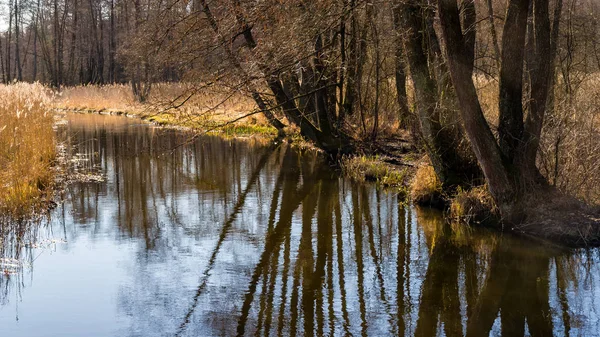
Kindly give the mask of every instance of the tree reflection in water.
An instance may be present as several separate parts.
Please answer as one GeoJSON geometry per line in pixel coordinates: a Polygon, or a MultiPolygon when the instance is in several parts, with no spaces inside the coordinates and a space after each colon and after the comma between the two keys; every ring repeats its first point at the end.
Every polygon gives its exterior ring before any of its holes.
{"type": "MultiPolygon", "coordinates": [[[[105,183],[75,185],[68,190],[66,203],[54,213],[50,228],[76,243],[79,238],[110,241],[118,245],[134,245],[119,282],[117,314],[129,318],[129,325],[117,335],[196,336],[222,335],[255,336],[465,336],[503,335],[508,336],[597,336],[600,330],[598,297],[599,257],[598,250],[563,250],[484,230],[474,230],[448,225],[440,212],[404,205],[394,194],[377,191],[373,185],[355,184],[337,176],[320,157],[295,150],[286,145],[265,145],[207,137],[181,147],[186,136],[172,131],[152,129],[130,121],[74,116],[65,134],[75,151],[91,159],[85,164],[106,174],[105,183]]],[[[7,248],[8,238],[23,235],[29,231],[4,225],[2,259],[17,254],[22,248],[7,248]]],[[[2,276],[2,303],[7,303],[13,279],[2,276]]]]}

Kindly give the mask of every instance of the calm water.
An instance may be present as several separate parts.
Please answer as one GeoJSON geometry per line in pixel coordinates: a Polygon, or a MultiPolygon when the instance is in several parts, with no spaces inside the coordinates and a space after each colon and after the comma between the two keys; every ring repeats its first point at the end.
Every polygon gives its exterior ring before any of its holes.
{"type": "Polygon", "coordinates": [[[95,181],[73,184],[64,194],[65,201],[52,213],[50,223],[37,226],[14,225],[2,228],[2,252],[0,284],[0,336],[291,336],[463,336],[600,336],[600,261],[599,250],[565,250],[487,231],[452,230],[439,213],[402,204],[395,195],[378,191],[371,185],[356,184],[339,177],[326,163],[309,153],[300,153],[285,146],[270,146],[251,141],[231,141],[210,137],[193,140],[175,131],[157,129],[126,118],[80,115],[70,117],[59,133],[69,142],[68,153],[78,171],[95,175],[95,181]]]}

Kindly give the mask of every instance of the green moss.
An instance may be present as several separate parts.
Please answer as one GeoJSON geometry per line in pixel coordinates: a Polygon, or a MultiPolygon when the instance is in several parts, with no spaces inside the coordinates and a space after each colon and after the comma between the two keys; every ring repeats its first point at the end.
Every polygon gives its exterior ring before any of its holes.
{"type": "Polygon", "coordinates": [[[271,126],[266,125],[252,124],[229,124],[222,128],[214,130],[218,132],[221,131],[228,135],[234,136],[245,135],[253,135],[276,136],[278,130],[271,126]]]}
{"type": "Polygon", "coordinates": [[[232,137],[237,136],[247,136],[256,135],[272,137],[277,135],[277,131],[273,126],[259,124],[239,122],[223,125],[214,121],[211,121],[199,116],[197,117],[179,117],[164,113],[162,114],[157,114],[146,117],[145,120],[161,125],[176,126],[188,128],[199,131],[206,131],[210,133],[217,133],[232,137]]]}
{"type": "Polygon", "coordinates": [[[355,157],[347,157],[342,160],[341,164],[344,174],[358,181],[369,181],[374,182],[383,187],[396,189],[404,194],[407,194],[406,185],[406,181],[408,176],[408,172],[406,168],[401,168],[385,163],[380,157],[360,156],[355,157]]]}

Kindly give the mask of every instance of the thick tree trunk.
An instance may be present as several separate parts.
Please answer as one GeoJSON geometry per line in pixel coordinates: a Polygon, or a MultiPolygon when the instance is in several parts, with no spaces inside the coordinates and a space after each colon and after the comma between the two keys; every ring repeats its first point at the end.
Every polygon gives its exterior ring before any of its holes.
{"type": "Polygon", "coordinates": [[[315,75],[314,77],[316,81],[315,85],[317,89],[315,94],[317,115],[319,122],[319,126],[322,132],[326,134],[331,134],[333,130],[331,126],[331,122],[329,116],[327,100],[328,93],[327,86],[325,70],[323,50],[323,42],[321,34],[319,34],[316,39],[315,46],[315,55],[313,61],[315,68],[315,75]]]}
{"type": "Polygon", "coordinates": [[[416,110],[420,127],[420,135],[425,146],[426,150],[438,177],[445,188],[450,190],[458,186],[469,184],[480,174],[478,168],[465,157],[459,154],[460,133],[455,129],[459,125],[453,125],[453,118],[446,118],[450,124],[443,124],[442,112],[449,112],[438,106],[440,98],[438,94],[438,88],[429,67],[437,66],[428,62],[427,52],[423,48],[427,41],[431,41],[428,31],[421,28],[425,19],[422,14],[424,4],[419,0],[413,0],[402,3],[402,20],[403,30],[407,33],[404,41],[406,53],[415,92],[416,110]]]}
{"type": "Polygon", "coordinates": [[[474,69],[475,57],[476,33],[476,11],[475,4],[474,0],[463,0],[461,4],[461,11],[463,15],[463,33],[465,41],[465,45],[467,57],[465,60],[468,64],[471,69],[474,69]]]}
{"type": "Polygon", "coordinates": [[[556,7],[553,26],[550,25],[549,9],[548,2],[543,0],[534,0],[533,9],[533,18],[536,25],[534,32],[534,62],[530,65],[529,74],[529,78],[531,78],[531,97],[529,111],[525,123],[524,146],[522,164],[522,174],[528,177],[535,177],[539,176],[536,166],[536,158],[545,114],[548,107],[548,100],[550,93],[553,89],[554,65],[560,20],[560,13],[562,9],[562,0],[558,0],[556,7]]]}
{"type": "Polygon", "coordinates": [[[527,29],[527,17],[529,5],[529,0],[510,0],[508,6],[503,33],[503,37],[511,37],[502,39],[502,57],[499,88],[499,123],[498,128],[499,144],[506,161],[510,164],[514,163],[523,133],[523,76],[526,33],[527,29]]]}
{"type": "MultiPolygon", "coordinates": [[[[544,0],[533,0],[533,40],[532,51],[535,55],[527,65],[531,80],[531,96],[526,99],[529,104],[529,114],[524,122],[523,117],[523,67],[526,33],[526,24],[530,1],[518,0],[510,0],[509,6],[505,20],[499,97],[500,115],[499,140],[495,139],[483,115],[470,71],[463,61],[466,57],[465,39],[461,31],[459,11],[455,0],[438,0],[441,25],[445,38],[450,71],[459,100],[461,113],[469,139],[484,173],[490,191],[496,202],[504,219],[509,223],[515,223],[521,220],[524,213],[520,208],[526,200],[525,196],[540,190],[545,190],[546,184],[539,174],[535,164],[535,160],[551,83],[554,54],[548,7],[548,2],[544,0]]],[[[557,8],[559,12],[561,5],[559,1],[557,8]]],[[[558,28],[557,20],[554,28],[558,28]]]]}
{"type": "Polygon", "coordinates": [[[461,29],[459,11],[455,0],[438,0],[440,20],[446,44],[446,49],[448,56],[448,63],[452,80],[459,101],[461,114],[467,134],[472,146],[473,150],[482,169],[490,190],[503,214],[512,213],[511,209],[515,194],[515,185],[504,166],[500,149],[491,131],[482,111],[472,77],[472,68],[462,60],[467,59],[464,37],[461,29]]]}

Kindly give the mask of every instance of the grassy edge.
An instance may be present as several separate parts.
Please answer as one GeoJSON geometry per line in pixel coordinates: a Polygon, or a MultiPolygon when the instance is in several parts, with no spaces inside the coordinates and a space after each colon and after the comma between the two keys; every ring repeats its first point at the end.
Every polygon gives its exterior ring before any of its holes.
{"type": "MultiPolygon", "coordinates": [[[[126,116],[140,119],[158,126],[182,129],[230,138],[242,139],[249,138],[261,138],[268,141],[275,140],[277,136],[277,130],[270,125],[241,121],[224,125],[202,118],[192,119],[188,117],[184,118],[177,118],[170,114],[149,114],[142,112],[130,110],[130,111],[104,109],[100,110],[88,109],[71,109],[57,108],[61,111],[75,113],[88,113],[126,116]]],[[[403,166],[386,163],[386,157],[380,156],[355,155],[342,157],[339,163],[343,175],[355,181],[362,182],[374,182],[380,188],[397,193],[404,199],[410,196],[410,187],[415,173],[414,160],[411,156],[406,156],[403,161],[407,164],[403,166]]],[[[297,129],[287,128],[285,140],[296,149],[320,152],[322,151],[302,138],[297,129]]]]}
{"type": "Polygon", "coordinates": [[[342,158],[340,162],[342,173],[346,176],[355,181],[362,182],[374,182],[378,187],[398,193],[403,198],[409,197],[409,190],[410,182],[414,173],[414,169],[412,164],[408,163],[404,166],[395,165],[386,162],[386,157],[374,156],[359,155],[355,156],[347,156],[342,158]]]}

